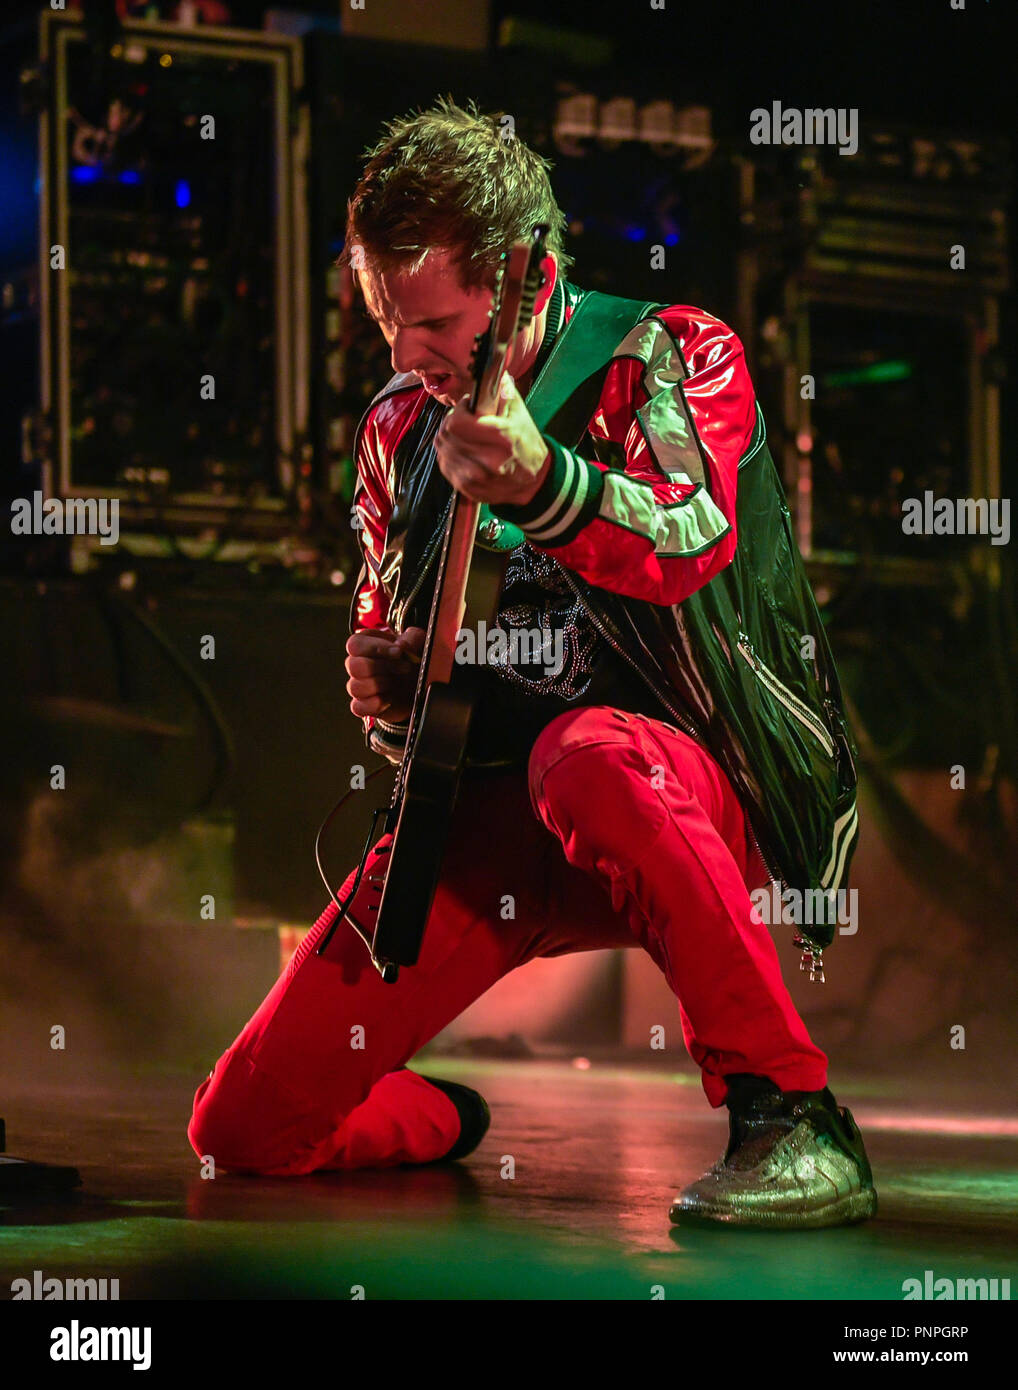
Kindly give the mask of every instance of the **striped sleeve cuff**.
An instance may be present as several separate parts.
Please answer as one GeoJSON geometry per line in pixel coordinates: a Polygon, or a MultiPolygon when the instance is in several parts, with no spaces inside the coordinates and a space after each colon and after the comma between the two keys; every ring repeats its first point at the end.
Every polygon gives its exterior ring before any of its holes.
{"type": "Polygon", "coordinates": [[[384,757],[391,762],[397,763],[402,760],[409,729],[409,723],[392,725],[375,717],[365,730],[366,744],[370,750],[384,757]]]}
{"type": "Polygon", "coordinates": [[[543,548],[554,548],[569,544],[598,514],[604,482],[603,473],[597,467],[568,450],[557,441],[547,436],[543,436],[552,454],[552,462],[547,476],[534,497],[524,505],[490,504],[491,511],[503,520],[511,522],[522,529],[528,540],[543,548]]]}

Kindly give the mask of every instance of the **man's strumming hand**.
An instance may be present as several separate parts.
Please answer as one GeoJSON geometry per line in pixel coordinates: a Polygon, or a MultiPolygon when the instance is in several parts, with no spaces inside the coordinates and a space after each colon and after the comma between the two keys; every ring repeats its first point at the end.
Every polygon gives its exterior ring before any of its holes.
{"type": "Polygon", "coordinates": [[[348,654],[345,663],[349,678],[346,689],[351,698],[350,711],[358,717],[375,716],[393,724],[406,722],[410,717],[420,669],[419,663],[426,635],[425,629],[411,626],[398,636],[390,627],[362,630],[349,636],[346,645],[348,654]]]}

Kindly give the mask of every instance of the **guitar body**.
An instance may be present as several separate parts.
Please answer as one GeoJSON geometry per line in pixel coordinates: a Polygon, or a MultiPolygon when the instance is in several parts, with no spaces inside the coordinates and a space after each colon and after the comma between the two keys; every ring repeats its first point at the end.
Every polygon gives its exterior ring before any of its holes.
{"type": "MultiPolygon", "coordinates": [[[[434,682],[426,689],[419,731],[412,749],[406,749],[410,762],[395,820],[395,829],[371,947],[374,960],[409,966],[417,962],[444,856],[478,692],[476,666],[457,665],[449,683],[434,682]]],[[[475,548],[467,584],[464,626],[475,631],[482,620],[489,626],[495,621],[506,567],[506,553],[475,548]]]]}

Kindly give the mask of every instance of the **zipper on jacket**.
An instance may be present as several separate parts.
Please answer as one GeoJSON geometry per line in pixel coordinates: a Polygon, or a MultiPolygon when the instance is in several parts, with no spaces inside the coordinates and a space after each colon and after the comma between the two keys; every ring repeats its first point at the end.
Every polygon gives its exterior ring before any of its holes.
{"type": "Polygon", "coordinates": [[[399,607],[399,615],[396,621],[401,623],[424,582],[445,532],[454,494],[450,494],[449,500],[436,529],[429,543],[422,561],[418,577],[411,591],[399,607]]]}
{"type": "MultiPolygon", "coordinates": [[[[837,749],[834,740],[817,715],[793,694],[767,666],[757,656],[748,635],[740,631],[737,649],[763,684],[805,727],[811,731],[832,758],[836,757],[837,749]]],[[[826,983],[823,959],[823,949],[805,939],[800,930],[796,930],[792,942],[801,952],[799,968],[801,972],[808,969],[810,982],[826,983]]]]}
{"type": "Polygon", "coordinates": [[[737,648],[764,685],[789,712],[815,736],[832,758],[836,755],[836,746],[833,738],[823,724],[822,720],[803,702],[799,700],[757,656],[747,634],[740,631],[737,648]]]}
{"type": "MultiPolygon", "coordinates": [[[[851,779],[856,781],[857,773],[855,762],[848,739],[843,733],[839,733],[838,740],[839,745],[844,754],[851,779]]],[[[824,706],[828,713],[831,728],[840,729],[841,716],[836,703],[827,697],[824,701],[824,706]]]]}

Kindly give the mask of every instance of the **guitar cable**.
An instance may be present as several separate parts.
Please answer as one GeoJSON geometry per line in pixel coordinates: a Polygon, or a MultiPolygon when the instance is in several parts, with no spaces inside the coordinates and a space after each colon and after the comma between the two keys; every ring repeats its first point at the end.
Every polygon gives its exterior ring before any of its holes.
{"type": "MultiPolygon", "coordinates": [[[[323,940],[315,951],[320,956],[327,947],[337,927],[346,915],[350,905],[357,893],[371,848],[378,816],[387,816],[391,807],[380,807],[375,809],[353,885],[345,903],[340,903],[331,886],[322,864],[320,850],[322,837],[334,818],[354,792],[365,788],[354,787],[346,793],[333,807],[322,822],[315,840],[315,859],[321,878],[333,902],[339,910],[323,940]]],[[[384,766],[378,768],[367,777],[365,785],[373,778],[390,769],[384,766]]]]}

